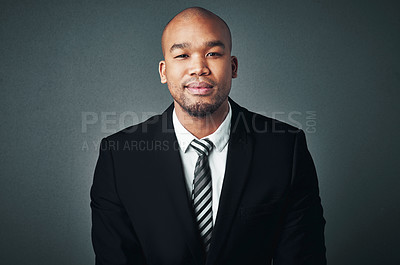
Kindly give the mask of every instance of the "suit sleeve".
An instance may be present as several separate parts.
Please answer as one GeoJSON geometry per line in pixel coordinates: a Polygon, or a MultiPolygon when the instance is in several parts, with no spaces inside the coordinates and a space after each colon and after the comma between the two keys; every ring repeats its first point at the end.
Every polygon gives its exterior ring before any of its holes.
{"type": "Polygon", "coordinates": [[[318,182],[315,167],[307,146],[304,132],[301,130],[297,133],[294,148],[291,187],[286,214],[282,221],[282,230],[279,236],[276,250],[274,254],[274,265],[322,265],[326,264],[326,252],[324,234],[325,220],[323,216],[323,211],[319,194],[318,182]]]}
{"type": "Polygon", "coordinates": [[[93,183],[91,189],[92,230],[92,242],[95,254],[95,265],[146,265],[144,256],[133,227],[123,206],[120,201],[116,188],[115,181],[113,157],[106,139],[101,140],[99,156],[95,169],[93,183]]]}

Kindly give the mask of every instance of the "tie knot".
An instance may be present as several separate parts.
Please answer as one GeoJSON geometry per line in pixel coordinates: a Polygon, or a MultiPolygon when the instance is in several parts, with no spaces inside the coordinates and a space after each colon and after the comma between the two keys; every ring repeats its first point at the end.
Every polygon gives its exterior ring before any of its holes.
{"type": "Polygon", "coordinates": [[[195,149],[199,156],[204,156],[202,155],[208,156],[213,147],[213,143],[208,139],[201,139],[199,140],[195,139],[194,138],[190,145],[195,149]]]}

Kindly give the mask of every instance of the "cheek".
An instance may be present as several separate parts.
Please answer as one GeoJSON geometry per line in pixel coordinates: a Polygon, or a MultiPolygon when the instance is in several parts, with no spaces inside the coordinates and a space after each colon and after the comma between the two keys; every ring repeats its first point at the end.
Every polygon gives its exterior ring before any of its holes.
{"type": "Polygon", "coordinates": [[[171,94],[175,94],[177,92],[178,88],[177,84],[172,81],[168,80],[167,83],[168,88],[171,94]]]}
{"type": "Polygon", "coordinates": [[[229,84],[231,81],[232,77],[232,73],[230,68],[224,68],[218,75],[219,82],[226,84],[229,84]]]}
{"type": "Polygon", "coordinates": [[[165,73],[167,78],[174,82],[176,82],[176,80],[180,80],[180,78],[184,75],[185,69],[184,65],[180,64],[167,64],[165,73]]]}
{"type": "Polygon", "coordinates": [[[220,78],[225,79],[230,78],[232,74],[231,64],[227,62],[223,62],[215,67],[215,72],[220,78]]]}

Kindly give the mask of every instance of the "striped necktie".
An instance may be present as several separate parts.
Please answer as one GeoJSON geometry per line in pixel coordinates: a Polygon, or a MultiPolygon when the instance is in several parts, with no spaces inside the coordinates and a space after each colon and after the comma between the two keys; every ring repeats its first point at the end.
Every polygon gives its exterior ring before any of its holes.
{"type": "Polygon", "coordinates": [[[199,156],[195,167],[193,184],[192,195],[192,202],[200,234],[203,241],[206,252],[208,252],[210,245],[213,224],[212,211],[212,190],[211,173],[208,161],[208,156],[214,144],[208,139],[197,140],[195,139],[191,142],[191,146],[195,149],[199,156]]]}

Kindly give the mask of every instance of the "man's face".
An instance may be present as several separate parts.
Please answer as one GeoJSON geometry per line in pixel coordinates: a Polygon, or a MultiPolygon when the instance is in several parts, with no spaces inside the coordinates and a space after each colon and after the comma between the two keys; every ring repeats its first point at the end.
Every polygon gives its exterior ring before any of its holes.
{"type": "Polygon", "coordinates": [[[225,25],[221,22],[215,19],[197,17],[187,19],[177,19],[170,24],[164,33],[163,42],[163,48],[165,60],[160,62],[159,66],[159,70],[162,83],[167,83],[170,92],[174,100],[185,111],[191,115],[197,117],[203,117],[208,114],[215,112],[223,103],[227,101],[231,86],[231,80],[237,76],[237,61],[236,57],[230,55],[230,37],[225,25]]]}

